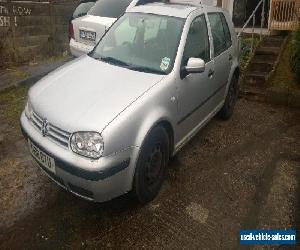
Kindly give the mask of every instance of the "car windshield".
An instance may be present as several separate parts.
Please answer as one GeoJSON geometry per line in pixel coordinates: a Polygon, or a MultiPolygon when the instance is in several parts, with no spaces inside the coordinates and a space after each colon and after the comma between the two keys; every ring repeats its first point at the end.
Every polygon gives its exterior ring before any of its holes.
{"type": "Polygon", "coordinates": [[[73,14],[73,19],[86,15],[87,13],[95,3],[95,0],[93,1],[86,1],[79,4],[75,10],[73,14]]]}
{"type": "Polygon", "coordinates": [[[184,20],[176,17],[164,16],[150,14],[132,13],[126,13],[110,29],[91,53],[90,56],[96,59],[100,60],[123,67],[126,67],[132,70],[160,74],[167,74],[171,72],[177,52],[178,47],[182,31],[184,20]]]}
{"type": "Polygon", "coordinates": [[[91,15],[104,17],[117,18],[123,14],[126,10],[129,5],[132,1],[133,0],[98,0],[91,10],[87,13],[91,15]]]}

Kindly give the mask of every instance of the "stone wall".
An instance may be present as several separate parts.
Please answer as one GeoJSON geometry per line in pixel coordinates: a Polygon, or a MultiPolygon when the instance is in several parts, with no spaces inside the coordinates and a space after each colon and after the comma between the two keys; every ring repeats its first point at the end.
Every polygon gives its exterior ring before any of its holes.
{"type": "Polygon", "coordinates": [[[40,59],[51,56],[63,54],[68,48],[68,24],[73,11],[78,1],[71,0],[53,1],[16,1],[0,0],[0,67],[1,67],[11,64],[18,64],[40,59]]]}

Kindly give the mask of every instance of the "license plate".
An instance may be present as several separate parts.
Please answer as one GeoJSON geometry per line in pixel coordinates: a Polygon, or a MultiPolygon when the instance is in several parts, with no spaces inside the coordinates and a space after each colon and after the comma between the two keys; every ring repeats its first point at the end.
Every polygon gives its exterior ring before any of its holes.
{"type": "Polygon", "coordinates": [[[55,162],[53,158],[49,156],[37,147],[29,140],[28,139],[29,148],[32,155],[41,165],[51,172],[55,174],[56,172],[55,166],[55,162]]]}
{"type": "Polygon", "coordinates": [[[80,38],[85,40],[94,41],[96,40],[96,32],[81,30],[80,31],[80,38]]]}

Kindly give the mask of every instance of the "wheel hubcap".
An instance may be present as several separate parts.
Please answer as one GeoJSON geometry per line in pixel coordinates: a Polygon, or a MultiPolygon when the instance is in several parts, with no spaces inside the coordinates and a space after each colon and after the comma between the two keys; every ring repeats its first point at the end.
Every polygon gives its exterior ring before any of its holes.
{"type": "Polygon", "coordinates": [[[156,145],[152,150],[153,151],[149,154],[146,165],[146,171],[145,178],[149,188],[153,187],[157,182],[161,173],[163,160],[163,154],[160,145],[156,145]]]}

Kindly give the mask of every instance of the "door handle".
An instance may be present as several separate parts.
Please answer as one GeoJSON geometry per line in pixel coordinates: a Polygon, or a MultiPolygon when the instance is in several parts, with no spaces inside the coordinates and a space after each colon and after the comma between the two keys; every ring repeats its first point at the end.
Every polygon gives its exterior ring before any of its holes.
{"type": "Polygon", "coordinates": [[[211,78],[212,78],[215,72],[213,71],[215,70],[210,69],[208,73],[208,77],[211,78]]]}
{"type": "Polygon", "coordinates": [[[232,61],[233,58],[231,54],[229,56],[229,61],[232,61]]]}

